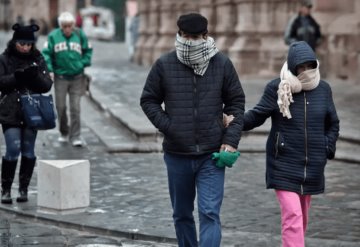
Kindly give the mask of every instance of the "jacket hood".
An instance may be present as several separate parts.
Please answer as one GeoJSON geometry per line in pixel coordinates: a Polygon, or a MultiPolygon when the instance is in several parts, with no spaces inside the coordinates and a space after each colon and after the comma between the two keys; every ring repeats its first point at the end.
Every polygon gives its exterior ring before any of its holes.
{"type": "Polygon", "coordinates": [[[316,63],[317,59],[315,53],[311,47],[304,41],[299,41],[291,44],[289,48],[288,55],[287,59],[288,67],[292,74],[296,76],[296,66],[303,63],[313,61],[315,61],[316,63]]]}

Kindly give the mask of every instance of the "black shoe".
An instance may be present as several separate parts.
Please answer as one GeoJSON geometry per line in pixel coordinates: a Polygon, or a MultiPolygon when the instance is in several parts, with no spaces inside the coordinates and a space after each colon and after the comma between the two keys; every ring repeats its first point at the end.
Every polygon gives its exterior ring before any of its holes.
{"type": "Polygon", "coordinates": [[[1,199],[1,203],[8,204],[12,204],[11,191],[9,190],[3,190],[2,192],[1,199]]]}
{"type": "Polygon", "coordinates": [[[28,200],[27,190],[25,189],[19,189],[19,195],[16,200],[18,202],[27,202],[28,200]]]}

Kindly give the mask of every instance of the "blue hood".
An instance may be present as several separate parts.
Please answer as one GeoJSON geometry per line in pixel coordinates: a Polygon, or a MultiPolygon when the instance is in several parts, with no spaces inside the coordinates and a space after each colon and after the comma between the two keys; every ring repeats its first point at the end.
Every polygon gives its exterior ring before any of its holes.
{"type": "Polygon", "coordinates": [[[304,41],[299,41],[291,44],[289,48],[287,60],[289,70],[290,70],[293,75],[296,75],[296,66],[303,63],[311,61],[316,61],[317,59],[315,53],[309,45],[304,41]]]}

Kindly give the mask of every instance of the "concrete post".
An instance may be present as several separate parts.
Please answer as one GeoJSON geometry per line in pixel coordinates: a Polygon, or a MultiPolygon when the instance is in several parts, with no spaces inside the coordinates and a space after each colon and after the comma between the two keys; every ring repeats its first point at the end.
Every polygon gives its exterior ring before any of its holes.
{"type": "Polygon", "coordinates": [[[90,203],[90,164],[88,160],[38,160],[38,174],[37,178],[38,188],[38,195],[37,199],[39,211],[50,213],[58,213],[62,214],[82,212],[90,203]]]}

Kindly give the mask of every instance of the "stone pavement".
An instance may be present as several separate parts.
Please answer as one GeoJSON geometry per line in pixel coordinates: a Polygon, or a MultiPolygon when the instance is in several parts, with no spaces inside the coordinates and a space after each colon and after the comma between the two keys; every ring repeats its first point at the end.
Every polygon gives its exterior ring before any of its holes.
{"type": "MultiPolygon", "coordinates": [[[[78,236],[85,233],[91,236],[93,241],[61,246],[80,246],[80,244],[100,243],[118,246],[174,246],[175,238],[167,189],[166,169],[160,152],[150,152],[159,150],[161,136],[157,134],[142,113],[139,104],[139,98],[146,75],[149,69],[128,63],[124,43],[94,42],[94,65],[88,71],[94,79],[91,85],[91,96],[84,98],[82,115],[83,123],[82,135],[87,144],[85,148],[74,148],[67,144],[61,145],[57,142],[57,130],[39,132],[36,151],[39,159],[89,159],[91,164],[91,202],[85,212],[65,215],[40,213],[37,208],[36,167],[29,191],[29,202],[21,204],[0,205],[0,210],[18,218],[0,216],[0,237],[5,236],[2,229],[15,229],[12,234],[26,240],[26,235],[22,235],[18,227],[17,218],[26,220],[30,227],[39,223],[51,225],[46,236],[78,236]],[[56,228],[52,233],[48,233],[54,227],[79,230],[78,235],[66,234],[56,228]],[[94,236],[116,237],[118,240],[96,241],[94,236]],[[150,241],[127,243],[126,239],[150,241]]],[[[307,240],[307,247],[323,246],[330,247],[340,246],[349,247],[360,245],[360,212],[359,177],[360,152],[359,145],[360,135],[358,127],[360,109],[358,106],[359,86],[354,86],[355,82],[342,82],[334,79],[331,83],[339,115],[341,119],[341,137],[336,160],[329,161],[326,171],[326,193],[313,197],[307,240]]],[[[264,173],[265,156],[263,152],[265,135],[268,124],[258,130],[245,136],[239,148],[243,153],[233,168],[227,170],[224,201],[222,211],[223,240],[221,246],[267,246],[271,247],[280,245],[280,217],[278,205],[273,190],[265,190],[264,173]]],[[[261,95],[266,79],[243,78],[240,76],[247,98],[247,108],[253,106],[261,95]]],[[[18,183],[17,176],[12,189],[15,196],[18,183]]],[[[1,138],[1,153],[4,153],[4,144],[1,138]]],[[[42,234],[35,234],[38,240],[42,234]]]]}

